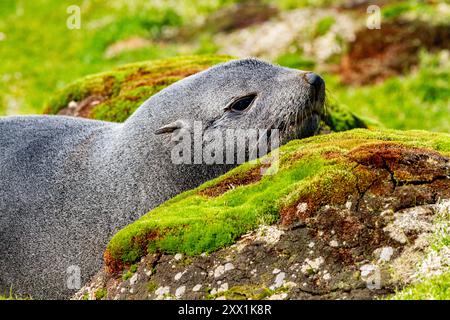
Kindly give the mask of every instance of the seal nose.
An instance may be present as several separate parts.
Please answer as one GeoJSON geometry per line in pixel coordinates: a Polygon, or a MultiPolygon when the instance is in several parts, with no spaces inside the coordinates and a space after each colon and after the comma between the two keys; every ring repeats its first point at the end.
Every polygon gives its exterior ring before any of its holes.
{"type": "Polygon", "coordinates": [[[312,72],[309,72],[304,75],[305,80],[308,82],[308,83],[316,88],[320,89],[324,84],[324,80],[318,75],[312,72]]]}

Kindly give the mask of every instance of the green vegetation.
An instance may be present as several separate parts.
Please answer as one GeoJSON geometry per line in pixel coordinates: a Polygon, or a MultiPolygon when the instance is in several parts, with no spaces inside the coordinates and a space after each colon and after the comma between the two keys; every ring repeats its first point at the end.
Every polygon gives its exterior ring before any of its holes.
{"type": "Polygon", "coordinates": [[[220,7],[235,2],[226,0],[208,1],[181,1],[175,6],[164,6],[150,1],[140,0],[131,2],[122,0],[109,1],[91,0],[87,1],[79,0],[70,1],[48,0],[31,1],[21,0],[1,0],[0,5],[0,40],[0,65],[0,115],[5,113],[14,114],[40,113],[44,102],[48,94],[85,75],[108,70],[115,66],[125,63],[174,56],[183,52],[183,48],[176,43],[167,43],[163,41],[165,32],[191,22],[195,17],[204,16],[220,7]],[[105,55],[109,46],[132,37],[147,39],[148,45],[133,49],[121,51],[112,56],[105,55]],[[72,5],[79,5],[81,9],[81,29],[68,29],[66,22],[70,15],[66,9],[72,5]]]}
{"type": "Polygon", "coordinates": [[[137,266],[138,265],[134,264],[130,266],[129,269],[122,274],[122,280],[125,281],[131,278],[133,275],[137,270],[137,266]]]}
{"type": "MultiPolygon", "coordinates": [[[[0,2],[0,60],[8,62],[0,64],[0,114],[55,113],[73,99],[79,102],[90,93],[97,93],[106,99],[90,111],[91,118],[118,121],[124,121],[137,105],[159,90],[186,75],[167,76],[164,81],[154,77],[158,73],[154,70],[144,77],[144,83],[138,83],[141,77],[133,78],[142,66],[144,71],[152,68],[147,61],[129,65],[130,70],[113,68],[127,63],[167,58],[187,53],[214,53],[219,49],[213,41],[211,30],[199,30],[196,39],[170,39],[169,35],[177,30],[190,27],[194,21],[226,6],[234,4],[238,0],[194,1],[183,1],[174,6],[141,0],[132,2],[121,0],[109,2],[94,0],[59,1],[53,0],[25,1],[4,0],[0,2]],[[71,5],[80,5],[82,29],[68,29],[66,24],[69,14],[66,9],[71,5]],[[95,77],[74,81],[84,76],[104,72],[95,77]],[[49,94],[56,91],[60,92],[48,100],[49,94]],[[138,39],[138,46],[133,45],[133,39],[138,39]],[[110,51],[118,44],[121,49],[110,51]]],[[[448,64],[440,65],[438,57],[425,58],[418,73],[399,78],[392,78],[382,84],[363,87],[351,87],[340,84],[336,77],[326,77],[329,94],[333,96],[343,110],[350,110],[367,123],[368,118],[370,126],[377,123],[382,127],[398,129],[420,129],[449,132],[450,126],[447,116],[449,112],[448,85],[449,71],[448,64]]],[[[437,6],[419,1],[403,1],[385,6],[382,11],[387,19],[410,13],[428,13],[432,16],[440,15],[437,6]]],[[[309,70],[317,67],[316,62],[303,56],[300,52],[286,52],[275,60],[282,65],[309,70]]],[[[265,0],[283,10],[302,7],[326,7],[337,3],[328,0],[282,1],[265,0]]],[[[335,17],[329,16],[319,21],[315,28],[316,37],[326,33],[335,22],[335,17]]],[[[201,66],[190,65],[196,70],[207,67],[222,60],[209,55],[201,66]]],[[[334,130],[350,129],[355,126],[345,126],[328,124],[334,130]]],[[[174,69],[183,65],[183,57],[178,64],[172,61],[174,69]]],[[[189,72],[186,66],[181,72],[189,72]]]]}
{"type": "Polygon", "coordinates": [[[450,91],[448,87],[450,76],[450,62],[445,56],[441,58],[437,55],[422,55],[422,62],[418,71],[405,77],[391,78],[381,84],[364,87],[347,87],[340,84],[332,77],[327,77],[326,81],[329,91],[340,104],[347,106],[351,111],[365,120],[368,118],[373,119],[382,127],[405,130],[414,129],[446,132],[450,131],[450,91]]]}
{"type": "Polygon", "coordinates": [[[321,19],[317,24],[315,32],[316,36],[322,36],[326,34],[336,22],[335,18],[331,16],[329,16],[321,19]]]}
{"type": "Polygon", "coordinates": [[[403,291],[398,292],[393,296],[389,299],[396,300],[450,300],[450,272],[444,274],[428,278],[422,281],[402,290],[403,291]]]}
{"type": "Polygon", "coordinates": [[[262,300],[267,298],[272,295],[288,291],[288,289],[284,287],[279,288],[274,290],[268,288],[263,284],[261,285],[249,285],[235,286],[223,292],[218,293],[213,295],[209,294],[205,299],[215,299],[219,297],[224,297],[228,300],[262,300]]]}
{"type": "Polygon", "coordinates": [[[12,288],[11,288],[8,294],[9,295],[1,295],[0,293],[0,301],[5,300],[31,300],[31,297],[29,296],[25,296],[14,294],[12,288]]]}
{"type": "Polygon", "coordinates": [[[150,294],[154,292],[158,287],[158,284],[157,283],[153,281],[149,281],[147,284],[147,289],[150,294]]]}
{"type": "Polygon", "coordinates": [[[404,132],[391,130],[373,131],[359,129],[293,141],[280,148],[279,170],[276,174],[260,176],[260,163],[247,163],[214,180],[208,182],[196,189],[184,193],[168,201],[118,232],[108,244],[106,255],[106,263],[113,269],[125,264],[131,264],[147,253],[157,250],[168,253],[179,252],[192,255],[213,251],[233,243],[237,237],[255,228],[263,221],[268,224],[277,221],[283,208],[290,207],[298,198],[309,195],[320,200],[336,197],[342,197],[353,188],[358,178],[351,170],[351,165],[346,161],[333,158],[329,159],[322,155],[328,152],[336,152],[345,154],[355,147],[371,143],[387,141],[408,145],[435,149],[446,154],[450,154],[450,135],[417,131],[404,132]]]}
{"type": "Polygon", "coordinates": [[[107,289],[105,288],[101,288],[99,289],[95,292],[95,296],[96,300],[100,300],[106,297],[107,295],[107,289]]]}
{"type": "MultiPolygon", "coordinates": [[[[401,1],[392,3],[385,6],[381,12],[384,19],[405,18],[407,17],[412,18],[420,18],[430,23],[446,23],[450,17],[450,13],[445,10],[440,10],[438,6],[434,5],[430,2],[417,0],[411,0],[407,1],[401,1]]],[[[445,1],[440,1],[441,3],[445,3],[445,1]]]]}
{"type": "Polygon", "coordinates": [[[229,56],[219,56],[208,55],[204,56],[190,56],[143,62],[125,65],[111,71],[89,76],[81,79],[65,87],[50,98],[46,106],[46,113],[56,114],[68,105],[70,101],[80,102],[89,97],[94,96],[99,97],[101,102],[88,112],[88,116],[94,119],[118,122],[123,122],[148,98],[171,84],[187,76],[203,70],[216,64],[230,60],[229,56]]]}
{"type": "Polygon", "coordinates": [[[311,70],[313,69],[315,65],[314,61],[303,57],[300,52],[295,52],[297,53],[286,53],[277,58],[276,62],[281,65],[283,66],[305,70],[311,70]]]}

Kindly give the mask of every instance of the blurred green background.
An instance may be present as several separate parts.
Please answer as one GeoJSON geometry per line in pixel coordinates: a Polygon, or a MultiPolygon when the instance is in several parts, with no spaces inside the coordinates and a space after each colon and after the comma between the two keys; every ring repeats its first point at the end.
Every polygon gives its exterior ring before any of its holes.
{"type": "Polygon", "coordinates": [[[225,54],[237,57],[255,56],[286,66],[319,72],[327,80],[328,96],[375,126],[402,129],[420,129],[450,132],[449,48],[450,6],[449,1],[396,1],[258,0],[241,1],[233,0],[183,0],[134,1],[114,0],[106,1],[88,0],[70,1],[44,0],[28,1],[0,0],[0,115],[42,113],[53,95],[80,77],[109,70],[127,63],[194,54],[225,54]],[[72,4],[81,8],[81,28],[72,30],[67,27],[68,9],[72,4]],[[381,29],[368,29],[367,20],[377,16],[366,12],[370,3],[380,6],[381,29]]]}

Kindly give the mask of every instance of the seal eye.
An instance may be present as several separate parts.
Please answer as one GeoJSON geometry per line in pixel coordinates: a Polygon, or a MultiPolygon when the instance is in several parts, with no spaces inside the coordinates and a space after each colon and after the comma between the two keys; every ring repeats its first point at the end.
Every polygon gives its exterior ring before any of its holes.
{"type": "Polygon", "coordinates": [[[255,100],[256,96],[257,95],[253,94],[251,95],[250,95],[243,97],[240,98],[234,102],[232,104],[230,107],[231,110],[240,112],[244,111],[250,107],[254,100],[255,100]]]}

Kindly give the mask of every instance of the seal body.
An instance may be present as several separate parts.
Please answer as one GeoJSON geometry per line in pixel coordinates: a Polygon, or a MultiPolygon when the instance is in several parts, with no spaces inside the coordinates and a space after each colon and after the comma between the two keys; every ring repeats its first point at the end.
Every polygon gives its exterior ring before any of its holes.
{"type": "Polygon", "coordinates": [[[58,116],[39,116],[7,117],[0,119],[0,290],[7,292],[11,288],[16,294],[29,294],[34,298],[68,298],[101,267],[103,253],[108,241],[118,230],[176,194],[195,187],[231,169],[235,164],[178,164],[173,161],[171,133],[188,120],[201,121],[204,125],[203,130],[239,128],[280,128],[282,135],[282,144],[290,139],[314,134],[323,105],[324,83],[308,83],[309,74],[295,70],[278,67],[258,60],[247,59],[234,61],[217,66],[176,83],[147,100],[126,122],[122,124],[58,116]]]}

